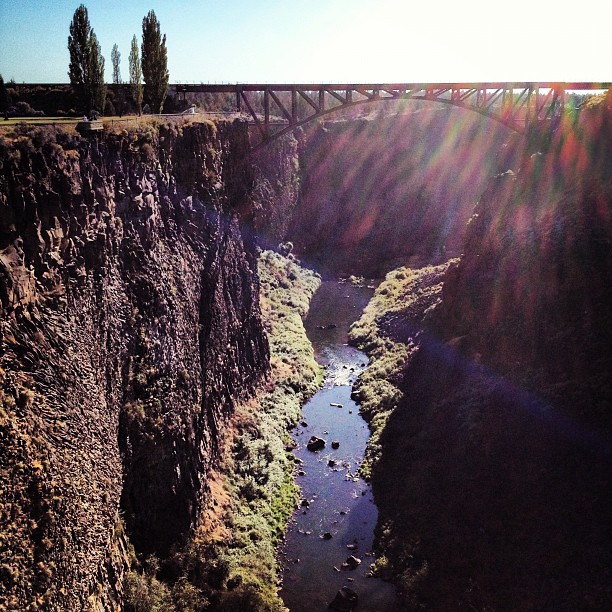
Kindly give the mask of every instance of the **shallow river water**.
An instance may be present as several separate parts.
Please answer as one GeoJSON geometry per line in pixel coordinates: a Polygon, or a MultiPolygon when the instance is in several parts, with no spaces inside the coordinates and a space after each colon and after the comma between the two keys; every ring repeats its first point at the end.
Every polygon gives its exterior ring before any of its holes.
{"type": "Polygon", "coordinates": [[[358,476],[357,471],[362,460],[369,435],[367,424],[359,414],[358,405],[350,399],[352,382],[367,363],[367,356],[346,344],[348,328],[359,316],[372,295],[372,290],[326,280],[314,297],[306,324],[307,333],[315,349],[317,360],[327,368],[324,386],[303,408],[302,422],[292,433],[298,446],[294,453],[303,463],[297,477],[304,503],[293,516],[281,554],[283,566],[283,587],[280,594],[291,612],[326,610],[340,587],[347,586],[359,595],[357,610],[397,610],[393,586],[370,576],[370,565],[375,561],[372,553],[373,533],[378,514],[369,485],[358,476]],[[326,440],[325,448],[317,452],[306,450],[307,441],[314,435],[326,440]],[[351,554],[362,561],[355,569],[341,568],[351,554]],[[334,441],[340,444],[337,449],[331,448],[334,441]]]}

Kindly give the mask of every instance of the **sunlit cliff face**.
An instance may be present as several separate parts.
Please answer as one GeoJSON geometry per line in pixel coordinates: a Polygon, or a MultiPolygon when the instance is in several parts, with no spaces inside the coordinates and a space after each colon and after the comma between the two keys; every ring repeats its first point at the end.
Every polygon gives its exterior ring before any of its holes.
{"type": "Polygon", "coordinates": [[[485,192],[468,227],[464,257],[456,273],[458,277],[478,279],[478,288],[451,277],[446,291],[447,305],[462,322],[461,327],[475,338],[480,350],[496,361],[510,363],[526,358],[532,361],[548,360],[564,371],[580,369],[580,361],[572,357],[572,346],[579,336],[606,336],[612,262],[609,244],[612,233],[612,186],[610,170],[612,131],[612,115],[604,104],[585,110],[577,123],[573,117],[566,116],[552,138],[546,152],[527,153],[521,162],[518,172],[498,176],[485,192]],[[478,337],[484,328],[497,331],[498,337],[495,345],[478,337]]]}
{"type": "Polygon", "coordinates": [[[344,122],[331,122],[308,134],[301,161],[303,176],[299,203],[295,212],[293,240],[301,257],[318,267],[332,267],[334,262],[339,262],[340,272],[358,272],[368,275],[381,275],[398,265],[404,265],[413,254],[428,261],[460,248],[466,224],[479,197],[492,177],[516,165],[512,157],[516,148],[508,143],[516,137],[507,127],[468,111],[438,104],[410,102],[388,116],[383,113],[344,122]]]}

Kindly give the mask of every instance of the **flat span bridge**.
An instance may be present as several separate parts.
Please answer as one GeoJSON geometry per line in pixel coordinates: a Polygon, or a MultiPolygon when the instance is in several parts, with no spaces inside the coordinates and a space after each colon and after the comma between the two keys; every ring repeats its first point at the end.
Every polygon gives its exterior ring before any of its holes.
{"type": "Polygon", "coordinates": [[[185,97],[188,93],[235,94],[237,111],[245,111],[257,129],[260,137],[260,144],[267,142],[312,120],[341,109],[361,104],[390,100],[427,100],[456,106],[480,113],[504,124],[515,131],[526,133],[531,127],[546,124],[554,125],[555,120],[559,118],[564,107],[566,91],[585,93],[610,89],[611,82],[595,82],[483,82],[479,83],[398,83],[352,84],[179,84],[175,86],[177,92],[185,97]]]}

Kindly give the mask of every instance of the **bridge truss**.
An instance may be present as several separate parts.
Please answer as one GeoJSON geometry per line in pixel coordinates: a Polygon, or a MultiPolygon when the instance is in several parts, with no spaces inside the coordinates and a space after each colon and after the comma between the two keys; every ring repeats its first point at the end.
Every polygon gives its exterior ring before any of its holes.
{"type": "Polygon", "coordinates": [[[520,83],[486,82],[480,83],[327,84],[266,84],[176,85],[177,93],[187,94],[197,92],[216,94],[235,94],[236,111],[245,113],[256,129],[259,139],[255,146],[266,143],[308,122],[343,108],[374,102],[394,100],[425,100],[443,103],[467,109],[489,117],[518,132],[525,133],[534,125],[551,124],[561,115],[567,91],[587,92],[610,89],[610,83],[592,83],[526,82],[520,83]]]}

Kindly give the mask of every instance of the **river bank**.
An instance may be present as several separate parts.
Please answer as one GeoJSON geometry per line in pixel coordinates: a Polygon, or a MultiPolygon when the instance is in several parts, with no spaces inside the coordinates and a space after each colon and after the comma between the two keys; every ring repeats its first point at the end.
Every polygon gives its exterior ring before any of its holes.
{"type": "Polygon", "coordinates": [[[372,289],[334,281],[324,281],[314,297],[305,324],[306,332],[314,347],[317,361],[327,369],[323,387],[303,406],[301,422],[292,434],[296,447],[295,453],[299,466],[297,478],[301,493],[301,502],[289,525],[285,541],[281,548],[281,561],[283,565],[283,587],[280,595],[291,612],[326,610],[340,588],[348,587],[358,594],[360,610],[394,609],[395,601],[393,586],[372,576],[371,564],[375,561],[373,550],[373,536],[378,514],[369,485],[358,474],[369,435],[368,425],[359,414],[359,407],[351,398],[352,385],[367,363],[367,357],[359,350],[346,344],[349,326],[357,319],[372,295],[372,289]],[[319,451],[308,450],[308,442],[313,436],[326,443],[319,451]]]}
{"type": "Polygon", "coordinates": [[[269,341],[271,371],[266,387],[251,401],[237,409],[232,427],[233,433],[226,448],[223,464],[217,477],[224,504],[211,507],[204,538],[213,547],[206,551],[207,556],[217,560],[212,569],[220,573],[219,609],[264,610],[282,610],[282,603],[277,596],[278,574],[276,547],[283,538],[287,522],[297,499],[297,489],[294,479],[294,458],[286,449],[289,442],[288,431],[298,423],[302,403],[321,385],[322,371],[314,359],[313,350],[305,334],[302,320],[308,311],[310,301],[321,281],[314,272],[304,269],[291,259],[270,251],[263,251],[259,258],[260,300],[263,318],[269,341]]]}

